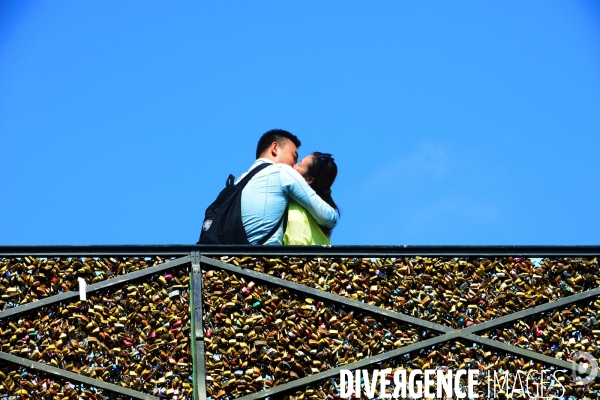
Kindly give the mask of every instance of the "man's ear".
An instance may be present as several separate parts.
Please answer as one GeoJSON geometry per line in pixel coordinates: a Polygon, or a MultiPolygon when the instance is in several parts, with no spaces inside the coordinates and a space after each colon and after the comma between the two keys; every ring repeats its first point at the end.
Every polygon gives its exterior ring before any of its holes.
{"type": "Polygon", "coordinates": [[[313,183],[314,182],[314,178],[310,177],[307,177],[306,180],[307,184],[309,184],[309,185],[313,183]]]}
{"type": "Polygon", "coordinates": [[[273,142],[270,147],[270,152],[273,157],[277,157],[277,155],[279,151],[280,147],[278,143],[277,142],[273,142]]]}

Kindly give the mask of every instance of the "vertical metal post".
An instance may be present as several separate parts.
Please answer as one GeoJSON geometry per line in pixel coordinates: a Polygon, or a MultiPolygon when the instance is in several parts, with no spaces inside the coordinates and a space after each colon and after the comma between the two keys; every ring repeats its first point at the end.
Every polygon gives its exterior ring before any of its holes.
{"type": "Polygon", "coordinates": [[[192,276],[193,304],[192,317],[194,333],[193,334],[194,340],[193,344],[194,348],[194,361],[195,385],[194,389],[195,395],[195,400],[206,400],[206,379],[205,360],[204,339],[203,322],[202,299],[202,274],[200,266],[200,251],[192,251],[190,255],[192,263],[192,276]]]}
{"type": "Polygon", "coordinates": [[[188,307],[190,319],[190,335],[192,367],[192,400],[197,400],[197,390],[196,355],[196,348],[195,325],[194,295],[193,284],[193,273],[190,268],[188,275],[189,275],[189,290],[188,307]]]}

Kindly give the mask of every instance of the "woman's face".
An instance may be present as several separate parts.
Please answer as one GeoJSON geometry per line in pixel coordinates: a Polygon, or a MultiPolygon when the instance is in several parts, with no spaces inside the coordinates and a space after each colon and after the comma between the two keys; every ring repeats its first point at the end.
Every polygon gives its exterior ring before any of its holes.
{"type": "MultiPolygon", "coordinates": [[[[308,181],[309,179],[308,174],[308,170],[309,166],[311,166],[313,161],[314,155],[310,154],[305,157],[298,163],[293,166],[294,169],[298,172],[308,181]]],[[[312,177],[310,177],[311,182],[312,181],[312,177]]]]}

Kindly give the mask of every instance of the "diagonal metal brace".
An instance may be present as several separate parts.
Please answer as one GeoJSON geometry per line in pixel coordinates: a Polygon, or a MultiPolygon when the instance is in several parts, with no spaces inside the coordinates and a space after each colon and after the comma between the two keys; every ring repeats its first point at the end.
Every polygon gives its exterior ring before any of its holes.
{"type": "Polygon", "coordinates": [[[551,310],[569,305],[575,302],[595,297],[600,296],[600,287],[598,287],[551,302],[547,303],[528,309],[481,323],[462,329],[463,332],[472,333],[490,329],[534,315],[536,315],[551,310]]]}
{"type": "Polygon", "coordinates": [[[44,364],[6,353],[0,351],[0,360],[1,360],[23,366],[27,368],[43,372],[94,387],[104,389],[119,394],[125,395],[136,399],[149,400],[159,400],[159,397],[157,397],[121,386],[109,383],[82,375],[44,364]]]}
{"type": "MultiPolygon", "coordinates": [[[[293,381],[256,393],[238,398],[238,400],[255,400],[264,399],[268,397],[281,395],[288,392],[311,385],[323,380],[339,376],[341,370],[354,370],[372,366],[381,362],[413,352],[422,350],[428,347],[442,344],[451,340],[471,340],[501,350],[526,357],[530,357],[532,353],[536,356],[536,360],[561,368],[566,369],[570,371],[574,364],[566,361],[560,360],[523,349],[501,343],[494,340],[483,338],[473,334],[469,334],[463,335],[459,329],[434,338],[429,339],[359,361],[335,368],[293,381]]],[[[591,369],[588,367],[587,373],[591,374],[591,369]]]]}
{"type": "Polygon", "coordinates": [[[330,301],[367,312],[375,313],[395,320],[411,324],[441,333],[445,333],[454,331],[454,329],[449,327],[400,313],[364,303],[321,290],[309,287],[248,269],[245,269],[202,256],[201,259],[202,263],[237,274],[242,275],[271,284],[289,289],[326,300],[330,301]]]}
{"type": "Polygon", "coordinates": [[[322,380],[339,376],[341,370],[351,370],[367,367],[411,352],[420,350],[426,347],[441,344],[456,336],[456,332],[452,332],[438,337],[433,338],[374,356],[366,359],[334,368],[268,389],[249,395],[237,398],[237,400],[255,400],[262,399],[273,396],[276,398],[280,395],[300,387],[305,387],[322,380]]]}
{"type": "MultiPolygon", "coordinates": [[[[535,352],[515,346],[506,344],[495,340],[486,338],[473,334],[461,332],[460,338],[464,340],[469,340],[474,341],[480,344],[510,353],[527,358],[530,358],[540,362],[560,368],[570,369],[573,367],[574,363],[548,356],[535,352]]],[[[592,370],[589,368],[588,372],[592,370]]]]}

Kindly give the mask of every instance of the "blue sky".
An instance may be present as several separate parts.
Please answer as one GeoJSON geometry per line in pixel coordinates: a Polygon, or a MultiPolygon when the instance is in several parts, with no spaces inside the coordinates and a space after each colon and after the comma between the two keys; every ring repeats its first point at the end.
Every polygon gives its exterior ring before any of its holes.
{"type": "Polygon", "coordinates": [[[301,156],[314,151],[333,152],[340,171],[332,193],[343,214],[333,234],[332,244],[431,245],[461,245],[598,244],[600,96],[600,4],[595,1],[513,1],[493,2],[401,1],[212,2],[106,1],[101,2],[4,0],[0,7],[0,244],[167,244],[196,242],[205,208],[222,188],[229,173],[239,176],[252,164],[257,138],[271,128],[287,129],[302,139],[301,156]]]}

